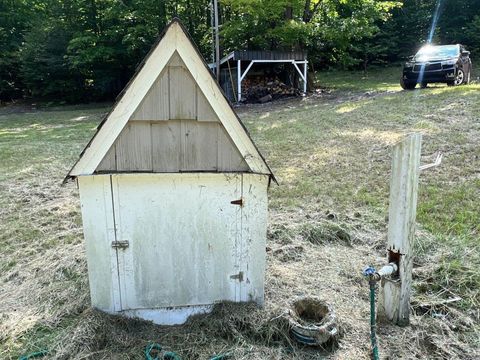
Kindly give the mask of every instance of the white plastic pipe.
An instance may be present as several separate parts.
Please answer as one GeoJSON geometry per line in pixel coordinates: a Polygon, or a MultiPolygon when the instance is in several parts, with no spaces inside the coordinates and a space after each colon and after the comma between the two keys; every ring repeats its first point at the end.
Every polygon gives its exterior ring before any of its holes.
{"type": "Polygon", "coordinates": [[[394,263],[390,263],[390,264],[383,266],[379,271],[378,269],[377,274],[380,278],[391,275],[396,272],[397,272],[398,268],[398,266],[394,263]]]}

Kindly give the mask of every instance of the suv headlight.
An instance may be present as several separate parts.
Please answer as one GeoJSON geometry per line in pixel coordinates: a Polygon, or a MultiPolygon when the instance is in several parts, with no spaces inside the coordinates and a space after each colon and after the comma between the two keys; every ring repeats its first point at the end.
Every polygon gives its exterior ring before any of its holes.
{"type": "Polygon", "coordinates": [[[415,62],[410,61],[405,63],[405,67],[410,68],[408,67],[413,67],[415,64],[415,62]]]}
{"type": "Polygon", "coordinates": [[[457,59],[449,59],[451,60],[442,61],[441,64],[444,65],[455,65],[457,63],[457,59]]]}

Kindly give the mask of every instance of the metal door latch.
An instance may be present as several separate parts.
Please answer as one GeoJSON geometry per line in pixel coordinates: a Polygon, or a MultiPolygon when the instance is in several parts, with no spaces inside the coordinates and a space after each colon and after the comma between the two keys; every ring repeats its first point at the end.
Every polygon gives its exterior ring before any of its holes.
{"type": "Polygon", "coordinates": [[[129,247],[129,241],[123,240],[125,241],[113,241],[111,245],[113,247],[111,248],[120,249],[125,249],[129,247]]]}
{"type": "Polygon", "coordinates": [[[241,198],[240,199],[231,201],[231,204],[236,205],[240,205],[238,206],[243,207],[244,203],[243,197],[241,198]]]}
{"type": "Polygon", "coordinates": [[[237,274],[232,275],[231,274],[230,279],[237,280],[240,282],[242,282],[244,279],[244,273],[245,272],[241,271],[237,274]]]}

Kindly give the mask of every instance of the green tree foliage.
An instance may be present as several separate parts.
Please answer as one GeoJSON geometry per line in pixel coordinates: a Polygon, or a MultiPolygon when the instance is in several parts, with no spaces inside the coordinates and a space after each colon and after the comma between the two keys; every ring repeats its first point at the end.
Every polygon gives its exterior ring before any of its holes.
{"type": "MultiPolygon", "coordinates": [[[[22,63],[16,76],[22,78],[25,86],[24,92],[28,95],[67,101],[82,101],[108,99],[119,93],[163,29],[176,16],[180,17],[198,45],[204,53],[210,52],[209,0],[161,0],[39,0],[29,1],[36,4],[36,10],[24,18],[24,26],[23,41],[13,47],[22,63]]],[[[14,12],[14,5],[10,11],[14,12]]]]}
{"type": "Polygon", "coordinates": [[[263,49],[282,49],[286,50],[295,49],[301,49],[309,51],[309,58],[315,62],[321,62],[349,64],[355,63],[349,52],[351,43],[370,37],[378,31],[377,23],[388,19],[391,9],[402,4],[396,1],[358,0],[222,0],[225,10],[224,24],[222,28],[225,50],[231,50],[240,48],[263,49]]]}
{"type": "Polygon", "coordinates": [[[20,64],[20,56],[19,49],[22,44],[26,24],[25,19],[28,17],[29,11],[26,1],[6,0],[0,0],[0,100],[8,100],[20,96],[23,85],[21,82],[18,71],[20,64]]]}
{"type": "Polygon", "coordinates": [[[480,47],[478,21],[480,14],[480,0],[404,0],[402,8],[394,9],[391,20],[379,26],[383,38],[387,43],[387,61],[398,61],[409,55],[413,54],[420,47],[427,42],[432,25],[435,24],[432,42],[438,44],[451,44],[460,43],[465,45],[471,50],[474,57],[480,55],[480,47]],[[435,11],[438,4],[439,8],[437,22],[434,21],[435,11]]]}
{"type": "MultiPolygon", "coordinates": [[[[122,89],[165,26],[176,16],[180,17],[205,57],[211,61],[212,43],[210,0],[0,0],[0,100],[8,100],[21,96],[49,98],[59,101],[82,101],[111,99],[122,89]]],[[[366,67],[370,64],[398,61],[411,54],[426,41],[438,1],[440,5],[434,40],[438,43],[463,43],[472,51],[473,57],[480,56],[480,0],[240,0],[220,0],[222,54],[235,49],[292,50],[306,50],[314,67],[323,66],[366,67]]]]}
{"type": "Polygon", "coordinates": [[[21,62],[21,75],[28,91],[28,94],[37,97],[50,97],[62,100],[81,100],[80,95],[79,97],[73,96],[75,89],[81,88],[81,78],[71,71],[65,58],[65,55],[69,39],[69,34],[65,32],[60,28],[50,27],[42,23],[38,23],[34,31],[28,32],[25,37],[25,43],[20,52],[21,62]]]}
{"type": "Polygon", "coordinates": [[[473,55],[480,56],[480,44],[479,27],[480,23],[479,19],[480,13],[480,0],[458,0],[454,1],[446,1],[441,8],[441,12],[438,23],[438,36],[442,43],[461,43],[465,45],[472,51],[473,55]]]}
{"type": "Polygon", "coordinates": [[[467,29],[465,31],[465,38],[464,42],[472,52],[472,57],[475,59],[480,59],[480,15],[476,15],[473,19],[468,25],[467,29]]]}

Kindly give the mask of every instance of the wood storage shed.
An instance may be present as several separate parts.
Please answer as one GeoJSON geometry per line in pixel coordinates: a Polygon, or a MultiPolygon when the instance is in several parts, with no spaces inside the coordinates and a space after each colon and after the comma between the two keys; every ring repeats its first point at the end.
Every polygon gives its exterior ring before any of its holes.
{"type": "Polygon", "coordinates": [[[274,176],[223,94],[204,61],[179,21],[175,20],[166,29],[98,129],[67,177],[78,179],[87,256],[92,306],[107,312],[148,319],[160,324],[182,323],[192,314],[207,312],[219,301],[254,301],[262,305],[264,294],[264,278],[267,213],[267,189],[274,176]]]}

